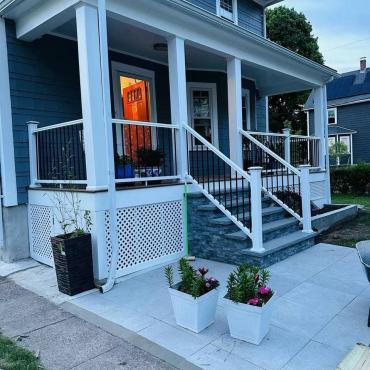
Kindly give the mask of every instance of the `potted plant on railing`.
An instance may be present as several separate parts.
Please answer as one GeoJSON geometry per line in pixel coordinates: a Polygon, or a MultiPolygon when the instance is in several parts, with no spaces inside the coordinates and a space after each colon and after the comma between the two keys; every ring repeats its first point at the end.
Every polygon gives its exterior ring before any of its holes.
{"type": "Polygon", "coordinates": [[[90,211],[82,211],[81,206],[81,202],[76,191],[72,190],[61,190],[54,193],[52,201],[55,207],[55,217],[62,230],[62,234],[51,237],[51,241],[55,268],[59,290],[63,293],[72,296],[77,294],[94,288],[94,282],[92,256],[92,246],[90,230],[91,230],[92,224],[90,211]]]}
{"type": "Polygon", "coordinates": [[[229,275],[227,285],[227,295],[224,297],[225,309],[231,336],[254,344],[259,344],[268,332],[270,323],[271,314],[273,309],[276,293],[270,289],[267,285],[270,275],[268,271],[255,267],[244,264],[236,268],[236,270],[229,275]]]}
{"type": "Polygon", "coordinates": [[[132,160],[129,156],[125,155],[121,156],[117,154],[115,157],[116,171],[116,179],[134,178],[135,176],[135,170],[134,165],[132,160]]]}
{"type": "Polygon", "coordinates": [[[219,285],[219,281],[212,277],[205,277],[209,270],[205,268],[194,269],[184,257],[179,262],[179,270],[181,281],[175,284],[173,278],[173,268],[169,266],[165,268],[165,275],[169,284],[169,291],[176,321],[177,324],[194,332],[199,333],[214,322],[218,298],[218,290],[216,289],[219,285]]]}
{"type": "Polygon", "coordinates": [[[161,169],[160,167],[163,163],[164,158],[164,154],[161,150],[157,149],[139,148],[137,152],[138,163],[140,167],[140,177],[157,177],[161,175],[161,169]]]}

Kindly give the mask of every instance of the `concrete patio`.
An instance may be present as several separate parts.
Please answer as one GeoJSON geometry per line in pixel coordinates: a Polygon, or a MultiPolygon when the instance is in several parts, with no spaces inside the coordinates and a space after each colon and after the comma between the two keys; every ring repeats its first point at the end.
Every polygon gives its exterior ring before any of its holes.
{"type": "MultiPolygon", "coordinates": [[[[258,347],[229,337],[227,323],[220,300],[215,324],[198,335],[176,326],[167,289],[167,285],[161,268],[123,279],[109,292],[103,295],[95,290],[71,300],[56,294],[55,287],[49,286],[47,295],[53,300],[66,305],[93,321],[99,318],[99,326],[115,324],[153,343],[186,359],[193,364],[205,369],[254,369],[333,370],[358,341],[370,345],[370,330],[367,326],[367,319],[370,297],[370,288],[354,249],[324,244],[320,244],[277,264],[270,268],[272,276],[270,285],[278,295],[271,331],[258,347]]],[[[207,266],[210,270],[209,275],[218,278],[221,282],[220,297],[224,295],[226,279],[233,266],[215,262],[197,259],[195,266],[207,266]]],[[[37,288],[38,284],[31,284],[28,277],[34,268],[11,276],[18,284],[34,285],[40,294],[41,289],[37,288]]],[[[43,276],[53,270],[42,270],[43,276]]]]}

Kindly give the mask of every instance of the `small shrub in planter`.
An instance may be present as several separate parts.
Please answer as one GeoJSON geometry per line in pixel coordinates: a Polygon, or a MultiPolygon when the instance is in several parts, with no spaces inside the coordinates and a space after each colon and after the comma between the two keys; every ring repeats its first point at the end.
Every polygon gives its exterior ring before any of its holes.
{"type": "Polygon", "coordinates": [[[161,175],[161,170],[160,166],[162,165],[164,158],[164,154],[160,149],[155,149],[139,148],[137,152],[138,163],[140,168],[140,173],[142,177],[157,177],[161,175]]]}
{"type": "Polygon", "coordinates": [[[165,274],[169,284],[169,291],[177,324],[194,332],[199,333],[214,322],[218,298],[218,290],[216,289],[219,285],[219,281],[212,277],[205,277],[209,270],[203,267],[196,270],[192,267],[186,259],[182,258],[179,262],[179,271],[181,279],[179,283],[174,284],[173,277],[173,270],[171,266],[165,267],[165,274]]]}
{"type": "Polygon", "coordinates": [[[230,274],[227,283],[227,293],[224,298],[226,314],[229,326],[231,336],[258,345],[269,331],[270,320],[273,307],[273,303],[276,295],[267,285],[270,275],[268,271],[255,267],[243,264],[230,274]]]}
{"type": "Polygon", "coordinates": [[[116,167],[116,179],[134,178],[135,176],[135,170],[133,162],[131,158],[125,155],[122,156],[116,155],[115,161],[116,167]]]}
{"type": "Polygon", "coordinates": [[[80,201],[77,192],[69,191],[55,192],[53,201],[56,209],[56,217],[64,233],[51,238],[52,250],[59,291],[65,294],[72,296],[94,288],[94,282],[92,256],[91,234],[85,231],[90,229],[92,225],[89,211],[85,211],[81,217],[80,201]]]}

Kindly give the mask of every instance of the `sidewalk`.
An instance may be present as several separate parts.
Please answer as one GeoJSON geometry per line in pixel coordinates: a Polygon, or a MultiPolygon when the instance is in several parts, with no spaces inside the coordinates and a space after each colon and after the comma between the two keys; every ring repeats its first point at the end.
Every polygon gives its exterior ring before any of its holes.
{"type": "Polygon", "coordinates": [[[0,277],[0,330],[3,335],[14,338],[18,338],[19,344],[34,352],[39,354],[41,363],[48,370],[56,370],[73,369],[80,370],[87,369],[92,370],[97,369],[101,370],[144,369],[172,369],[172,367],[155,357],[120,338],[112,335],[101,329],[67,312],[55,305],[5,278],[0,277]]]}

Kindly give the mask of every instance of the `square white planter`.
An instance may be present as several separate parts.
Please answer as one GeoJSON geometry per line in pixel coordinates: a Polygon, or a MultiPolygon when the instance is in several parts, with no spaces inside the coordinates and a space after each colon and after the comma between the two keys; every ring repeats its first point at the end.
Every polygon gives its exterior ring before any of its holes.
{"type": "Polygon", "coordinates": [[[218,290],[214,289],[198,298],[193,298],[191,295],[183,293],[175,288],[169,288],[172,304],[176,321],[177,324],[196,333],[200,332],[209,326],[214,322],[218,299],[218,290]]]}
{"type": "Polygon", "coordinates": [[[263,307],[259,307],[241,303],[236,303],[224,297],[224,306],[228,322],[231,337],[245,341],[254,344],[260,344],[260,343],[269,331],[271,316],[274,307],[274,303],[276,296],[276,291],[269,301],[263,307]]]}

